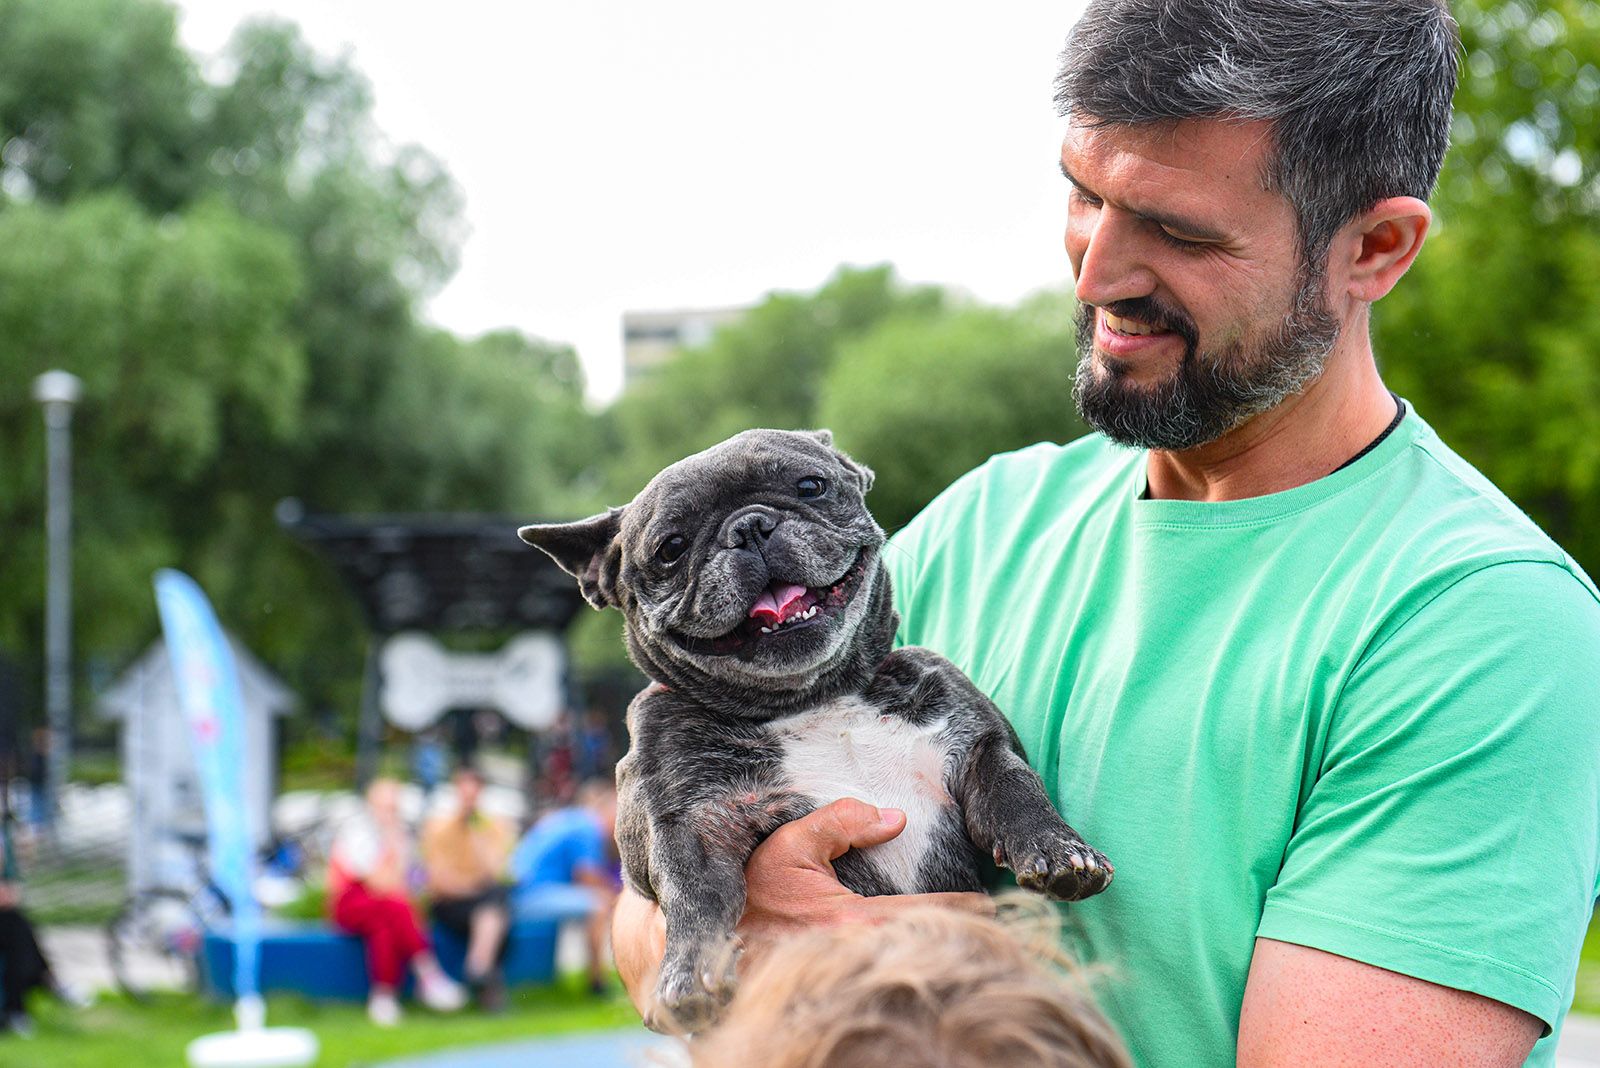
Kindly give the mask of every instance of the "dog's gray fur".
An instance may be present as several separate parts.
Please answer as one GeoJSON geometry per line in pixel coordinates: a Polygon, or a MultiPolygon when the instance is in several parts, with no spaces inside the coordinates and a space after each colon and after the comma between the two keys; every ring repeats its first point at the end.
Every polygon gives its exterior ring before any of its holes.
{"type": "Polygon", "coordinates": [[[981,851],[1015,872],[1021,885],[1067,901],[1104,890],[1113,869],[1057,815],[1001,712],[953,665],[928,649],[891,649],[897,620],[880,555],[885,538],[864,504],[872,473],[833,447],[830,433],[751,430],[666,468],[628,505],[576,523],[523,527],[518,533],[573,573],[590,603],[623,611],[630,656],[654,682],[634,699],[627,714],[631,748],[618,767],[618,844],[628,885],[662,906],[668,945],[656,989],[657,1023],[696,1029],[711,1021],[731,992],[731,938],[745,908],[744,865],[758,844],[780,826],[844,795],[908,810],[907,829],[890,844],[844,854],[833,865],[842,884],[863,895],[980,890],[981,851]],[[764,635],[750,621],[752,606],[775,582],[804,586],[820,607],[815,617],[764,635]],[[672,537],[682,556],[665,563],[659,550],[672,537]]]}

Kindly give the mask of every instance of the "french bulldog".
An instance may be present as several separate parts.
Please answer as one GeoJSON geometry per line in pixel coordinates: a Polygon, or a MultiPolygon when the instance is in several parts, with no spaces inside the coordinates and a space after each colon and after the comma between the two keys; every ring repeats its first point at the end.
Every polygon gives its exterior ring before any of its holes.
{"type": "Polygon", "coordinates": [[[898,620],[881,556],[886,538],[864,504],[874,474],[833,446],[829,431],[748,430],[662,470],[629,505],[573,523],[522,527],[518,534],[574,575],[589,603],[622,611],[630,657],[651,680],[627,711],[630,748],[618,766],[617,839],[626,882],[665,913],[666,950],[655,989],[652,1025],[696,1030],[712,1022],[733,989],[733,935],[745,908],[744,866],[758,844],[781,825],[845,796],[906,812],[905,830],[890,842],[842,855],[833,865],[841,884],[862,895],[982,890],[983,853],[1014,873],[1020,885],[1060,900],[1079,900],[1107,887],[1113,867],[1059,816],[1001,712],[953,664],[927,649],[891,647],[898,620]]]}

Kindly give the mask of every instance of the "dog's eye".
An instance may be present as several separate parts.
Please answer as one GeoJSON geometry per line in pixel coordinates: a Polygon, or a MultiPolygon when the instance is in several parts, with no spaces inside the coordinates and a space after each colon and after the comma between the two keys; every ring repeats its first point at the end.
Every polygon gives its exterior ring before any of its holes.
{"type": "Polygon", "coordinates": [[[826,492],[827,484],[822,478],[812,476],[800,479],[796,485],[797,494],[801,498],[814,498],[822,496],[826,492]]]}
{"type": "Polygon", "coordinates": [[[657,559],[664,564],[671,564],[681,557],[687,551],[688,545],[687,539],[680,535],[671,535],[662,541],[658,547],[656,554],[657,559]]]}

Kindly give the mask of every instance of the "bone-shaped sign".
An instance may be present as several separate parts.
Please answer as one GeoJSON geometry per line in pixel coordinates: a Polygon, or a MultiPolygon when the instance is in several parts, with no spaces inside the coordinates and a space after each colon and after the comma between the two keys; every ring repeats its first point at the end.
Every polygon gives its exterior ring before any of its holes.
{"type": "Polygon", "coordinates": [[[558,639],[546,633],[522,634],[495,653],[463,653],[449,651],[433,638],[420,632],[402,632],[386,641],[379,660],[382,676],[381,709],[390,723],[407,731],[423,730],[453,708],[495,707],[517,726],[534,731],[553,726],[562,708],[566,656],[558,639]]]}

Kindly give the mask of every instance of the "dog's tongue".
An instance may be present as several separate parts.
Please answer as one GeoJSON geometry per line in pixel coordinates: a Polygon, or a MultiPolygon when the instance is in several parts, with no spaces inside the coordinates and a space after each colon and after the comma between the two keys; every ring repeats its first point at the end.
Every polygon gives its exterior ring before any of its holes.
{"type": "Polygon", "coordinates": [[[749,612],[749,617],[758,621],[765,625],[771,625],[781,622],[786,616],[787,609],[806,594],[806,586],[775,582],[763,593],[749,612]]]}

